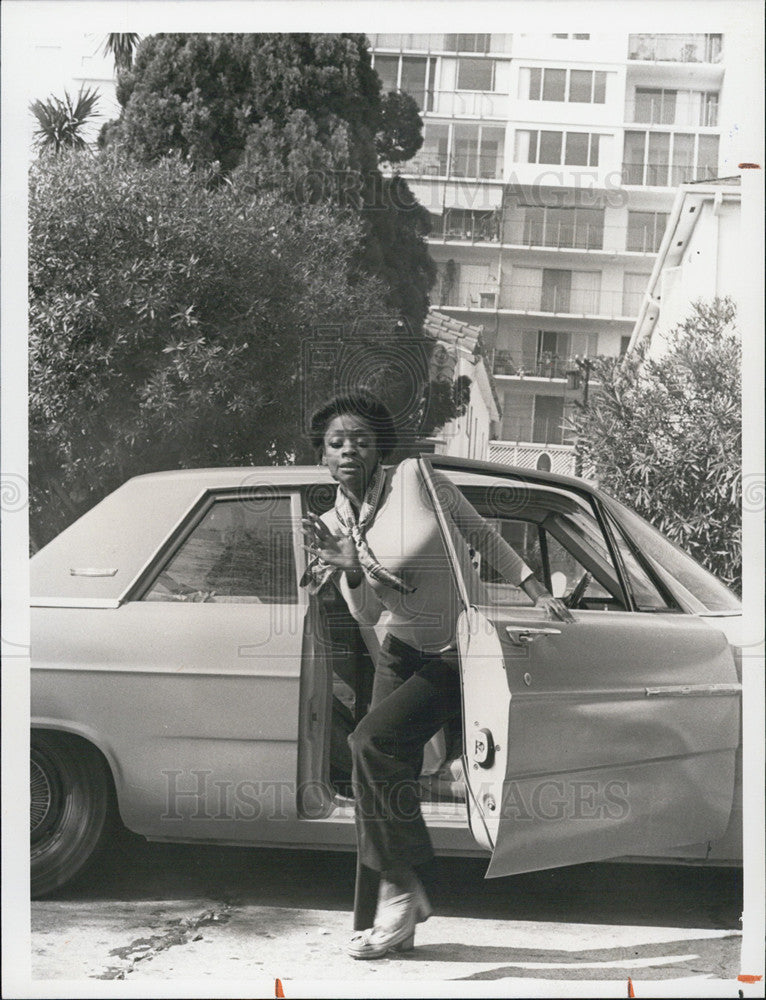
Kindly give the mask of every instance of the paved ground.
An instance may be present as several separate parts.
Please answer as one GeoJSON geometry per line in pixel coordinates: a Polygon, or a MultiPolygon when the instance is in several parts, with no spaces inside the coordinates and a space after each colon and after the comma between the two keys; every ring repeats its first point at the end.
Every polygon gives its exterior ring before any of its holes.
{"type": "Polygon", "coordinates": [[[159,984],[194,979],[201,995],[242,981],[251,984],[252,996],[274,995],[274,979],[280,978],[286,996],[321,995],[384,996],[392,980],[422,993],[427,983],[449,983],[456,995],[476,995],[502,986],[505,996],[516,991],[554,990],[554,979],[584,986],[586,980],[617,981],[624,996],[628,977],[639,983],[663,980],[662,995],[669,995],[674,981],[690,978],[699,982],[699,992],[687,990],[686,995],[711,996],[715,980],[735,980],[739,970],[741,878],[737,871],[637,865],[588,865],[485,882],[482,861],[442,860],[434,916],[418,929],[414,952],[376,962],[357,962],[343,955],[342,944],[349,935],[354,868],[352,855],[130,843],[119,856],[112,856],[99,873],[49,899],[32,903],[33,978],[51,980],[82,978],[159,984]],[[331,987],[331,980],[345,981],[347,992],[331,987]],[[269,994],[258,992],[267,982],[269,994]]]}

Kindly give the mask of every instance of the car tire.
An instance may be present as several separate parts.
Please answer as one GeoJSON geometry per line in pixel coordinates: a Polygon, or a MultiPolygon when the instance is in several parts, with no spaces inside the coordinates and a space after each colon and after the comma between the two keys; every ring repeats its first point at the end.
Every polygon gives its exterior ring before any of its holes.
{"type": "Polygon", "coordinates": [[[30,820],[31,855],[31,891],[33,899],[47,895],[70,881],[94,860],[104,842],[113,817],[111,784],[107,766],[101,755],[84,741],[64,734],[34,734],[31,743],[30,770],[31,805],[30,820]]]}

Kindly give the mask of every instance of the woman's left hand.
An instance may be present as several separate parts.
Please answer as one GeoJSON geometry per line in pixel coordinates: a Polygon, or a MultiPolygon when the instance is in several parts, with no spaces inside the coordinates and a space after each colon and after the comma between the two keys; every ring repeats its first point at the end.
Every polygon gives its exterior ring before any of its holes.
{"type": "Polygon", "coordinates": [[[566,605],[560,599],[548,594],[543,594],[536,599],[534,606],[545,609],[546,617],[552,620],[557,620],[574,624],[575,620],[566,605]]]}

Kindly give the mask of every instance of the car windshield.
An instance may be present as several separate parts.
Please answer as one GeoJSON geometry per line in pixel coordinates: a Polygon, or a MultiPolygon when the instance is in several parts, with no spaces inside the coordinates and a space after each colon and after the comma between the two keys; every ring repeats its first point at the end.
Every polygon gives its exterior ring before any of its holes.
{"type": "Polygon", "coordinates": [[[741,604],[736,595],[690,556],[670,541],[641,517],[612,498],[601,494],[606,505],[618,522],[635,543],[642,554],[648,558],[657,569],[670,578],[668,585],[675,581],[709,613],[741,613],[741,604]]]}

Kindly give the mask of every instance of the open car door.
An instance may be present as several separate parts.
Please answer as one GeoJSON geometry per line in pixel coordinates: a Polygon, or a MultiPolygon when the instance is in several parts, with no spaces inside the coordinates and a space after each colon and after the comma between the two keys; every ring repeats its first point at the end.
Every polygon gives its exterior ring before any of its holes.
{"type": "Polygon", "coordinates": [[[463,694],[465,768],[470,825],[476,840],[493,851],[488,877],[628,855],[667,856],[673,848],[713,840],[722,835],[731,812],[739,731],[740,687],[731,650],[724,636],[702,619],[684,612],[587,488],[553,476],[502,474],[471,462],[448,470],[444,461],[421,458],[421,468],[438,514],[464,606],[458,628],[463,694]],[[510,544],[543,584],[570,607],[574,622],[553,621],[531,603],[522,589],[503,580],[495,569],[491,544],[480,551],[456,524],[445,478],[450,480],[496,530],[494,545],[510,544]]]}

